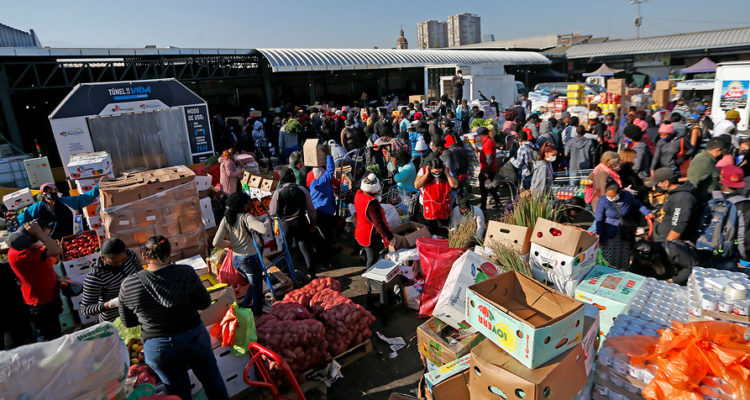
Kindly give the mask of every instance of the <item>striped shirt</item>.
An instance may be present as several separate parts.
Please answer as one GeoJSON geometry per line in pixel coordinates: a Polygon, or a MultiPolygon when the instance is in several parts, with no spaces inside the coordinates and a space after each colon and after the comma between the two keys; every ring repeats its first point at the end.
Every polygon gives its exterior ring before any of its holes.
{"type": "Polygon", "coordinates": [[[125,262],[122,267],[109,267],[105,265],[101,257],[97,260],[95,265],[85,279],[84,283],[82,300],[80,306],[83,313],[90,316],[97,315],[99,322],[107,321],[112,322],[119,316],[117,308],[105,309],[104,303],[118,296],[122,281],[128,276],[142,269],[141,259],[131,250],[127,250],[127,257],[125,262]]]}
{"type": "Polygon", "coordinates": [[[122,283],[119,296],[120,300],[119,312],[121,320],[126,327],[134,327],[141,324],[142,329],[141,338],[144,340],[156,337],[170,337],[194,328],[201,323],[198,311],[209,307],[211,303],[211,298],[193,268],[189,266],[171,264],[154,271],[142,270],[126,278],[122,283]]]}

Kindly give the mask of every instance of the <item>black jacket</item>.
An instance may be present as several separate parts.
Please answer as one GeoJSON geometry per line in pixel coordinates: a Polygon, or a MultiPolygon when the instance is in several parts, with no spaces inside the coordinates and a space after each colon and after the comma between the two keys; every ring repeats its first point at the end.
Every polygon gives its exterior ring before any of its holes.
{"type": "Polygon", "coordinates": [[[686,182],[673,189],[668,191],[668,197],[662,209],[663,213],[661,221],[656,224],[654,231],[654,240],[663,242],[670,231],[674,231],[680,234],[680,239],[685,240],[694,240],[698,216],[697,208],[696,191],[695,187],[691,182],[686,182]]]}
{"type": "Polygon", "coordinates": [[[650,188],[644,185],[643,181],[635,172],[630,165],[623,165],[618,172],[622,183],[623,188],[627,188],[629,186],[636,191],[635,197],[644,204],[647,199],[650,188]]]}

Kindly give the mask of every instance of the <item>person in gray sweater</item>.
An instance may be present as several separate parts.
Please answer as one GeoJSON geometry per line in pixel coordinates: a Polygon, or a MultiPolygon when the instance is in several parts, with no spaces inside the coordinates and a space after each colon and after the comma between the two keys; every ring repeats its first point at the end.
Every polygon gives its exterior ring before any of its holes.
{"type": "Polygon", "coordinates": [[[632,145],[631,149],[636,152],[636,157],[633,166],[633,171],[642,179],[646,179],[650,177],[651,155],[651,149],[646,143],[642,141],[644,133],[638,126],[632,125],[627,125],[624,131],[625,136],[627,141],[629,139],[632,145]]]}
{"type": "Polygon", "coordinates": [[[591,157],[594,147],[592,140],[584,137],[585,133],[585,128],[582,126],[576,126],[575,128],[576,134],[567,141],[565,148],[565,153],[566,157],[569,157],[569,172],[572,177],[577,171],[591,168],[591,157]]]}
{"type": "Polygon", "coordinates": [[[551,189],[554,178],[554,173],[552,165],[555,161],[557,157],[557,151],[553,145],[549,143],[545,143],[538,154],[540,154],[539,159],[534,162],[530,190],[532,194],[541,196],[551,189]]]}

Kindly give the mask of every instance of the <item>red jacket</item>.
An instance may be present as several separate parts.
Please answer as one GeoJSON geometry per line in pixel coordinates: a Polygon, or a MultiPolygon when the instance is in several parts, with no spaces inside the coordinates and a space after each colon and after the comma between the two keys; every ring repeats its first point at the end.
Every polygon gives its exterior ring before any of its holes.
{"type": "Polygon", "coordinates": [[[447,181],[435,181],[433,177],[433,180],[427,183],[422,187],[423,213],[424,217],[429,220],[443,220],[449,218],[452,210],[451,197],[450,199],[451,187],[447,181]]]}
{"type": "Polygon", "coordinates": [[[492,137],[488,136],[483,136],[481,140],[482,140],[482,146],[480,156],[480,171],[486,173],[491,173],[496,172],[498,168],[496,156],[496,143],[492,137]],[[488,157],[491,160],[488,164],[488,157]]]}

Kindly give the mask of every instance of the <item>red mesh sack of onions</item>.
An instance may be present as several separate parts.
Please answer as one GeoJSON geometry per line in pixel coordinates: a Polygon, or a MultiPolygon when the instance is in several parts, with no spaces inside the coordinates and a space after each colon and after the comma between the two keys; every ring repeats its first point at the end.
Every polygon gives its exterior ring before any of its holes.
{"type": "Polygon", "coordinates": [[[283,300],[285,301],[297,303],[307,307],[312,297],[317,293],[325,289],[332,289],[338,292],[340,291],[340,282],[330,277],[325,277],[323,278],[318,278],[313,280],[302,288],[294,290],[286,294],[283,300]]]}
{"type": "Polygon", "coordinates": [[[317,319],[323,322],[325,329],[325,336],[328,343],[328,351],[335,356],[360,343],[372,335],[369,326],[376,318],[361,306],[331,289],[324,289],[314,295],[310,302],[310,309],[317,319]]]}
{"type": "Polygon", "coordinates": [[[323,364],[326,360],[328,343],[325,338],[325,329],[322,323],[313,319],[289,320],[281,320],[272,314],[260,316],[256,321],[256,328],[258,336],[258,342],[283,358],[294,372],[302,372],[309,368],[323,364]]]}

